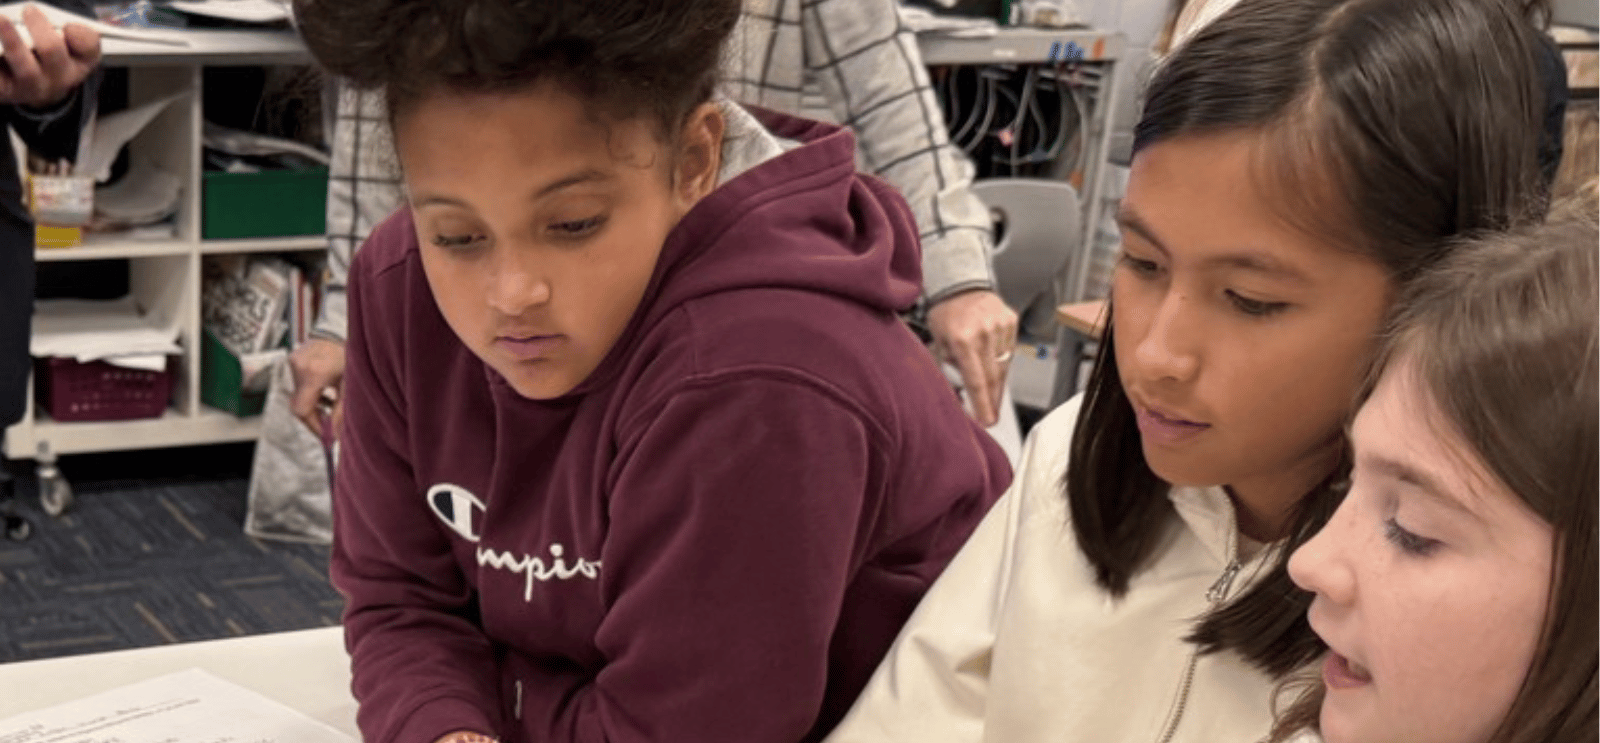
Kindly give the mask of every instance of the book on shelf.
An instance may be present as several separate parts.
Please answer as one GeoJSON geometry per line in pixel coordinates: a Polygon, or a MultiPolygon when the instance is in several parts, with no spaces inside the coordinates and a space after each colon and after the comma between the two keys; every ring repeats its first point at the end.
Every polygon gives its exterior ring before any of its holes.
{"type": "Polygon", "coordinates": [[[281,318],[289,300],[291,278],[287,263],[282,260],[257,256],[217,256],[207,258],[203,268],[202,318],[203,326],[234,354],[242,356],[275,347],[282,339],[283,322],[281,318]]]}
{"type": "Polygon", "coordinates": [[[317,260],[291,259],[272,255],[225,255],[206,257],[203,270],[202,313],[204,327],[232,352],[241,357],[286,346],[292,348],[308,340],[316,321],[321,297],[321,283],[322,269],[317,260]]]}

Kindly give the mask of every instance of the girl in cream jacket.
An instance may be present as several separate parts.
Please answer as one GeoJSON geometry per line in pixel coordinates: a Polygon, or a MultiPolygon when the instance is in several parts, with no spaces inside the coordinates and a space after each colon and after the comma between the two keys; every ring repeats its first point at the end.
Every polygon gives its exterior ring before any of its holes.
{"type": "Polygon", "coordinates": [[[980,741],[1153,743],[1257,741],[1269,735],[1278,683],[1321,657],[1325,649],[1304,619],[1309,596],[1287,576],[1286,555],[1316,532],[1339,502],[1346,465],[1343,430],[1393,299],[1418,274],[1452,251],[1458,236],[1542,217],[1545,190],[1537,165],[1543,103],[1536,34],[1513,5],[1480,0],[1242,0],[1168,58],[1148,87],[1119,221],[1123,238],[1099,358],[1084,395],[1053,413],[1035,429],[1014,483],[921,603],[854,708],[829,738],[832,743],[980,741]]]}

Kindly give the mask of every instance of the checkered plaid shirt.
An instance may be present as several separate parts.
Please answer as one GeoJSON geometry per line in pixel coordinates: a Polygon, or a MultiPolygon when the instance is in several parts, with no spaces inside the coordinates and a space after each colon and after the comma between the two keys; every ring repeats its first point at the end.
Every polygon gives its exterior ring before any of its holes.
{"type": "MultiPolygon", "coordinates": [[[[836,120],[856,131],[860,166],[894,184],[908,200],[920,230],[923,243],[924,306],[970,289],[993,289],[989,210],[969,191],[974,169],[963,153],[952,145],[912,31],[901,21],[895,0],[746,0],[743,15],[731,38],[724,64],[724,93],[735,100],[800,114],[806,98],[821,95],[836,120]]],[[[324,309],[316,334],[339,339],[345,338],[345,285],[351,255],[369,232],[401,203],[402,197],[381,95],[340,87],[327,208],[329,250],[324,309]]]]}

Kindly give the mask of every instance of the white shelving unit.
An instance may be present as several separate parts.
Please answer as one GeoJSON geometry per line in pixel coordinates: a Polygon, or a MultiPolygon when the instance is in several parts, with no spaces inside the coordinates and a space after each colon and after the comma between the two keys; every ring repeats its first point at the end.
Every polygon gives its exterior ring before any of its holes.
{"type": "Polygon", "coordinates": [[[199,401],[201,257],[212,254],[318,251],[326,248],[322,235],[264,239],[210,240],[201,239],[201,192],[202,70],[209,66],[304,64],[310,60],[298,38],[284,31],[194,31],[188,47],[157,46],[107,39],[103,46],[105,66],[129,69],[129,102],[134,105],[175,94],[182,94],[129,145],[129,158],[157,166],[180,177],[185,187],[175,223],[175,237],[151,240],[122,239],[114,235],[93,235],[80,247],[40,249],[35,253],[39,262],[128,259],[130,293],[145,311],[180,327],[180,344],[185,351],[177,365],[174,399],[163,416],[149,419],[101,422],[58,422],[36,408],[29,390],[29,411],[23,420],[5,431],[5,454],[12,458],[36,458],[47,464],[59,454],[166,447],[251,440],[259,434],[259,418],[241,418],[205,406],[199,401]]]}

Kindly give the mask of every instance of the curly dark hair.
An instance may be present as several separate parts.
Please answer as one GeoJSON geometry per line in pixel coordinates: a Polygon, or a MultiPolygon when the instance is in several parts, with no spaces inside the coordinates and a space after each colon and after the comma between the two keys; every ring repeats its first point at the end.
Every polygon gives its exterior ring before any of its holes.
{"type": "Polygon", "coordinates": [[[315,59],[328,72],[360,88],[381,90],[388,101],[391,118],[433,91],[494,92],[515,90],[546,82],[559,84],[588,104],[592,113],[616,122],[650,115],[663,134],[675,133],[690,111],[713,96],[722,50],[739,16],[741,0],[292,0],[296,26],[315,59]]]}

